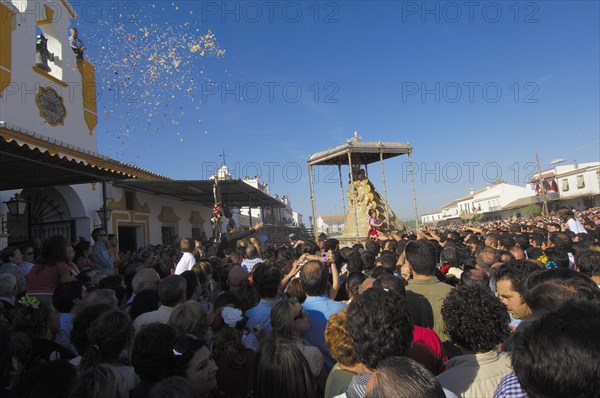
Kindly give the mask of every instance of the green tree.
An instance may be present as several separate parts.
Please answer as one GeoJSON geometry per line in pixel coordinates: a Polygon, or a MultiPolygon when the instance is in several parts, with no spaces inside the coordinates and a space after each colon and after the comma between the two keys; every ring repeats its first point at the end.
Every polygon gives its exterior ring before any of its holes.
{"type": "Polygon", "coordinates": [[[542,205],[537,203],[533,203],[535,204],[530,204],[520,209],[521,217],[535,216],[539,216],[541,213],[542,209],[542,205]]]}

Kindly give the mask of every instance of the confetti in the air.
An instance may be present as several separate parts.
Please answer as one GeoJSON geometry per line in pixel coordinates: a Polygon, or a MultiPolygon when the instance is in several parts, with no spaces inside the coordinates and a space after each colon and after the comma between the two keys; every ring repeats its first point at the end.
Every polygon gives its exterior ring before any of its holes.
{"type": "MultiPolygon", "coordinates": [[[[226,51],[220,47],[213,32],[194,19],[192,11],[180,13],[186,21],[176,24],[161,15],[155,4],[137,2],[139,9],[137,13],[123,16],[129,23],[117,23],[112,19],[99,20],[93,29],[80,30],[80,34],[86,43],[88,60],[95,64],[97,84],[102,95],[97,98],[104,114],[106,130],[117,136],[121,141],[134,134],[165,131],[179,134],[179,123],[189,113],[199,115],[195,97],[201,93],[201,86],[207,79],[204,69],[204,61],[209,58],[222,58],[226,51]],[[189,107],[182,110],[181,103],[189,107]]],[[[181,11],[178,5],[171,2],[172,10],[181,11]]]]}

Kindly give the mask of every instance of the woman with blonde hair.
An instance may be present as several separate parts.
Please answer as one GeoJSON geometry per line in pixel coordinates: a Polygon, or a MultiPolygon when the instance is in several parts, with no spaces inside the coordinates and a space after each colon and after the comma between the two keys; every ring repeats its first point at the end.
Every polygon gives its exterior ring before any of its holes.
{"type": "Polygon", "coordinates": [[[282,300],[274,306],[270,313],[271,331],[271,337],[276,338],[282,338],[291,341],[302,353],[306,359],[310,367],[311,371],[316,378],[320,391],[324,391],[325,383],[327,377],[327,373],[324,366],[324,359],[322,354],[317,347],[313,346],[299,336],[310,328],[308,316],[295,298],[288,298],[282,300]]]}
{"type": "Polygon", "coordinates": [[[179,304],[174,308],[167,323],[170,326],[175,330],[176,335],[179,335],[187,333],[191,334],[201,339],[205,339],[208,328],[208,316],[202,304],[195,301],[188,301],[179,304]]]}

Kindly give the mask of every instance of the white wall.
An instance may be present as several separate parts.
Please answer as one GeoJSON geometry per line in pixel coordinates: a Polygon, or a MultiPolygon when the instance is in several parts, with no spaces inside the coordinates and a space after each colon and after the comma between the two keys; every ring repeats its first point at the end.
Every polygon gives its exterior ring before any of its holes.
{"type": "Polygon", "coordinates": [[[597,169],[590,169],[592,170],[587,170],[580,173],[571,174],[563,176],[557,176],[557,184],[561,198],[566,198],[585,195],[591,195],[600,194],[599,177],[597,173],[597,169]],[[584,186],[582,187],[578,187],[578,179],[580,176],[583,178],[584,186]],[[564,180],[568,181],[569,189],[565,191],[564,180]]]}
{"type": "Polygon", "coordinates": [[[41,135],[51,137],[77,147],[97,152],[95,130],[91,135],[83,117],[82,75],[77,68],[75,57],[68,42],[70,15],[61,1],[34,1],[12,0],[13,8],[20,10],[16,15],[15,26],[11,36],[12,53],[11,82],[0,98],[0,119],[14,125],[31,131],[41,135]],[[36,21],[46,18],[45,3],[55,11],[53,24],[40,26],[47,36],[49,50],[58,54],[56,64],[49,62],[49,66],[54,70],[50,74],[57,76],[68,86],[64,88],[49,78],[33,71],[36,54],[36,21]],[[63,125],[51,126],[41,117],[35,99],[40,87],[52,87],[62,96],[66,112],[63,125]]]}

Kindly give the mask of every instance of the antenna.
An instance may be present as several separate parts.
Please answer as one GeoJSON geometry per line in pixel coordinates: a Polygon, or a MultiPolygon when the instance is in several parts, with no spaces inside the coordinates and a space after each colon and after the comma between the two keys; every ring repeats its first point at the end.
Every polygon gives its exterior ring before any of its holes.
{"type": "Polygon", "coordinates": [[[555,159],[548,163],[551,165],[554,165],[562,163],[567,161],[566,159],[558,158],[559,159],[555,159]]]}

